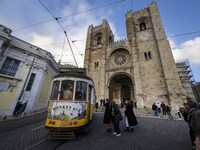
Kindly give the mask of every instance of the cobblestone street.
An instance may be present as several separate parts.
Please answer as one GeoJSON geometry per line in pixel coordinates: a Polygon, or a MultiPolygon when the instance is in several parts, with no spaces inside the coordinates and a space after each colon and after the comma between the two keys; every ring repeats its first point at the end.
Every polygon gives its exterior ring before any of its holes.
{"type": "MultiPolygon", "coordinates": [[[[58,149],[61,150],[67,149],[74,150],[78,149],[81,150],[190,150],[192,149],[189,137],[187,124],[183,121],[177,120],[172,120],[153,118],[138,118],[139,125],[135,129],[134,133],[126,132],[122,132],[122,137],[117,137],[111,133],[106,133],[106,127],[102,123],[103,113],[96,113],[94,121],[92,126],[93,126],[92,130],[89,134],[79,137],[74,141],[67,142],[58,149]]],[[[125,120],[123,120],[120,125],[121,126],[121,130],[125,128],[125,120]]]]}
{"type": "MultiPolygon", "coordinates": [[[[97,112],[92,123],[90,132],[86,134],[78,134],[76,140],[69,140],[65,141],[65,143],[55,149],[60,150],[192,150],[189,136],[187,123],[182,120],[171,120],[158,118],[154,118],[138,117],[139,124],[135,128],[134,133],[126,132],[122,131],[125,127],[125,119],[121,121],[120,125],[122,133],[122,137],[117,137],[111,133],[106,133],[106,126],[102,123],[103,117],[103,112],[97,112]]],[[[31,145],[45,138],[47,131],[44,127],[44,121],[29,125],[27,125],[21,128],[14,129],[6,132],[0,133],[0,150],[20,150],[25,149],[31,145]]],[[[36,148],[37,147],[31,149],[51,149],[50,146],[57,142],[55,141],[48,141],[44,147],[36,148]]]]}

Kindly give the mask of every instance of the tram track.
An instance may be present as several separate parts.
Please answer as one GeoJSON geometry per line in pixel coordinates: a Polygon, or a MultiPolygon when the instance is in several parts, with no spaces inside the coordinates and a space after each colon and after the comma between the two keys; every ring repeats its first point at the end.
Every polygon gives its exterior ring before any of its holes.
{"type": "Polygon", "coordinates": [[[42,149],[55,150],[66,142],[66,140],[56,140],[56,141],[45,139],[41,139],[41,140],[34,144],[24,149],[27,150],[40,150],[42,149]]]}

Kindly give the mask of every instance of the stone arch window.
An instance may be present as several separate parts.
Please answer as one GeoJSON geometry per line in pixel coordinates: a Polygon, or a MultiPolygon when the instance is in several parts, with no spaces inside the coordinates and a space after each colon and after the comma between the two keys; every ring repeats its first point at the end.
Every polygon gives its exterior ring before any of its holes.
{"type": "Polygon", "coordinates": [[[149,50],[148,52],[144,52],[144,54],[145,60],[149,60],[152,59],[151,52],[149,50]]]}
{"type": "Polygon", "coordinates": [[[96,34],[95,34],[93,38],[93,42],[94,46],[97,45],[101,44],[102,42],[102,37],[103,37],[102,33],[98,33],[96,34]]]}
{"type": "Polygon", "coordinates": [[[98,37],[97,41],[97,45],[100,44],[101,44],[101,37],[98,37]]]}
{"type": "Polygon", "coordinates": [[[146,24],[145,23],[141,23],[140,26],[140,31],[142,31],[146,30],[146,24]]]}

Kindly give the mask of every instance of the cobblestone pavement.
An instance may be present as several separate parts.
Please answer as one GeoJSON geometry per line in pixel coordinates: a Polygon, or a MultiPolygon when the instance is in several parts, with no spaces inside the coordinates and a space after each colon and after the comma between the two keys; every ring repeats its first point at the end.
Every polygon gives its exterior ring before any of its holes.
{"type": "MultiPolygon", "coordinates": [[[[111,133],[106,133],[106,126],[102,124],[103,116],[103,112],[96,112],[95,116],[91,125],[91,131],[86,134],[78,134],[76,140],[66,141],[64,144],[57,148],[59,150],[192,150],[192,148],[189,137],[187,123],[181,120],[170,120],[166,119],[154,118],[138,117],[139,124],[135,127],[134,133],[126,132],[122,132],[125,127],[125,119],[121,121],[120,125],[122,133],[122,137],[117,137],[111,133]]],[[[46,136],[47,131],[44,127],[44,121],[29,125],[19,128],[11,130],[6,132],[0,133],[0,150],[22,150],[38,142],[46,136]]],[[[51,145],[55,141],[49,141],[51,145]]],[[[44,148],[48,150],[48,145],[44,148]]]]}
{"type": "MultiPolygon", "coordinates": [[[[139,123],[135,128],[134,133],[122,131],[122,137],[117,137],[111,133],[106,133],[106,128],[102,122],[103,117],[103,113],[96,113],[94,120],[92,124],[92,128],[91,132],[87,134],[82,136],[78,136],[78,138],[74,141],[67,141],[65,144],[58,148],[60,150],[68,150],[66,149],[73,150],[192,150],[192,148],[188,132],[188,128],[187,124],[183,121],[179,120],[171,120],[155,118],[138,118],[139,123]]],[[[121,130],[125,128],[125,119],[120,124],[121,130]]]]}
{"type": "Polygon", "coordinates": [[[35,143],[39,141],[45,137],[47,133],[47,130],[43,127],[44,125],[44,121],[43,121],[41,122],[40,122],[30,125],[15,129],[1,133],[0,134],[0,150],[23,150],[27,147],[28,147],[34,143],[35,143]],[[39,127],[41,128],[36,128],[39,127]]]}

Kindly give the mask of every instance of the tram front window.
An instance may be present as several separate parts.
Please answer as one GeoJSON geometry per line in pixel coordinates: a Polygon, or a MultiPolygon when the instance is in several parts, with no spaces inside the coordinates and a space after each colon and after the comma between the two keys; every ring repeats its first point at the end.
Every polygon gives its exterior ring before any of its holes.
{"type": "Polygon", "coordinates": [[[60,99],[67,100],[73,100],[73,93],[74,81],[68,80],[64,80],[63,82],[62,80],[61,91],[60,99]]]}
{"type": "Polygon", "coordinates": [[[60,81],[54,81],[53,84],[52,92],[51,97],[52,100],[57,100],[58,99],[59,89],[60,81]]]}
{"type": "Polygon", "coordinates": [[[76,84],[76,89],[75,100],[80,101],[86,101],[87,89],[87,83],[82,81],[77,81],[76,84]]]}

